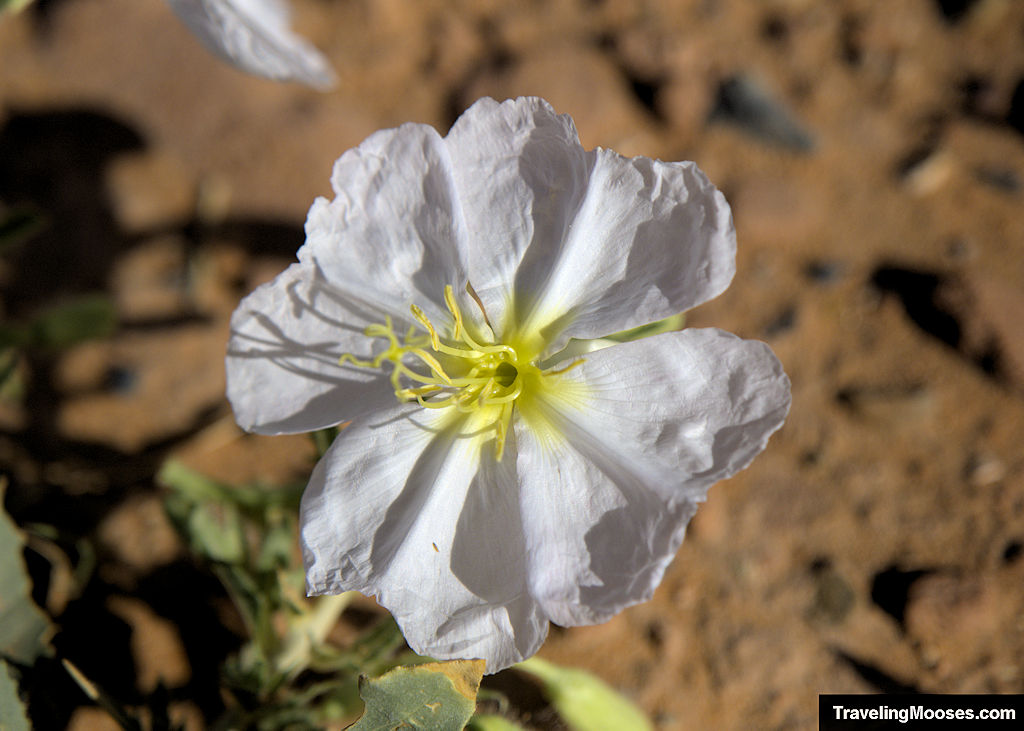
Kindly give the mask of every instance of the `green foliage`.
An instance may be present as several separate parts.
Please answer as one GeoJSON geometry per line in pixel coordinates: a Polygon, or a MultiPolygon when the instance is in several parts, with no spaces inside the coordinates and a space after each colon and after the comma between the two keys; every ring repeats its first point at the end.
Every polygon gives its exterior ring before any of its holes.
{"type": "MultiPolygon", "coordinates": [[[[117,320],[116,309],[111,299],[105,294],[93,293],[66,300],[36,313],[30,318],[17,321],[0,320],[0,399],[17,402],[23,398],[26,390],[27,360],[23,351],[34,348],[49,349],[63,349],[87,340],[106,337],[114,331],[117,320]]],[[[0,257],[28,243],[47,224],[42,215],[30,208],[18,207],[7,209],[0,208],[0,257]]],[[[6,10],[16,10],[28,3],[17,0],[0,0],[0,15],[6,10]]]]}
{"type": "Polygon", "coordinates": [[[54,348],[66,348],[84,341],[106,337],[112,333],[116,325],[116,310],[110,298],[104,294],[92,294],[82,296],[46,309],[35,318],[31,324],[31,338],[33,344],[54,348]]]}
{"type": "Polygon", "coordinates": [[[281,488],[256,485],[235,487],[218,482],[191,470],[178,461],[172,460],[163,465],[156,480],[172,489],[164,501],[167,512],[194,552],[213,562],[248,566],[253,573],[272,573],[293,564],[292,550],[294,541],[295,518],[302,489],[301,484],[281,488]]]}
{"type": "MultiPolygon", "coordinates": [[[[36,314],[32,319],[22,322],[0,322],[0,348],[22,347],[65,348],[83,341],[108,336],[116,326],[116,309],[108,296],[99,292],[76,297],[54,305],[36,314]]],[[[46,220],[38,211],[28,207],[15,207],[8,209],[0,209],[0,255],[6,254],[25,245],[48,224],[46,220]]],[[[0,14],[6,10],[16,11],[27,5],[30,0],[0,0],[0,14]]]]}
{"type": "Polygon", "coordinates": [[[0,0],[0,13],[9,12],[18,12],[31,4],[32,0],[0,0]]]}
{"type": "Polygon", "coordinates": [[[625,728],[634,731],[653,731],[653,726],[643,713],[635,705],[599,679],[581,670],[562,668],[537,657],[533,657],[517,665],[517,669],[526,672],[541,681],[545,695],[558,713],[574,731],[620,731],[625,728]]]}
{"type": "Polygon", "coordinates": [[[25,709],[18,696],[16,683],[10,675],[10,667],[0,658],[0,731],[30,731],[30,726],[25,715],[25,709]]]}
{"type": "Polygon", "coordinates": [[[244,620],[252,641],[228,669],[229,680],[238,688],[260,697],[272,693],[293,671],[304,669],[310,658],[292,658],[293,662],[282,664],[284,639],[274,619],[283,614],[287,623],[310,613],[301,594],[302,574],[294,555],[295,518],[302,487],[271,488],[255,485],[232,487],[207,478],[172,460],[163,466],[156,479],[171,489],[164,502],[167,513],[193,552],[210,564],[227,589],[244,620]]]}
{"type": "Polygon", "coordinates": [[[267,729],[316,727],[325,720],[351,717],[359,706],[357,680],[362,673],[379,674],[395,666],[404,640],[391,617],[369,628],[350,645],[342,649],[327,642],[327,636],[352,598],[352,593],[308,599],[304,595],[304,572],[296,545],[298,504],[303,486],[270,487],[259,485],[231,486],[212,480],[172,460],[163,466],[157,479],[170,489],[165,499],[166,512],[193,552],[218,575],[245,622],[250,641],[223,668],[224,687],[232,703],[215,728],[244,728],[267,729]]]}
{"type": "Polygon", "coordinates": [[[493,714],[478,714],[474,715],[467,727],[467,731],[524,731],[523,727],[499,715],[493,714]]]}
{"type": "MultiPolygon", "coordinates": [[[[22,556],[23,540],[18,529],[4,511],[0,510],[0,655],[20,664],[31,665],[39,655],[50,654],[49,639],[53,632],[53,628],[48,617],[31,600],[31,585],[22,556]]],[[[0,504],[6,485],[4,481],[0,481],[0,504]]]]}
{"type": "Polygon", "coordinates": [[[411,667],[398,667],[376,679],[359,678],[359,692],[366,705],[363,716],[351,727],[349,731],[392,731],[396,729],[428,729],[432,731],[461,731],[472,716],[485,664],[483,660],[457,660],[438,663],[428,663],[411,667]]]}
{"type": "MultiPolygon", "coordinates": [[[[25,207],[19,207],[4,211],[0,220],[0,254],[5,253],[22,245],[45,227],[46,223],[43,217],[33,210],[25,207]]],[[[17,10],[18,0],[0,0],[0,12],[6,9],[12,9],[17,10]]],[[[24,0],[20,0],[23,7],[27,4],[24,0]]]]}
{"type": "Polygon", "coordinates": [[[69,347],[88,340],[97,339],[110,335],[116,327],[116,308],[106,294],[89,294],[69,300],[45,309],[27,322],[15,323],[0,323],[0,347],[35,347],[59,349],[69,347]]]}
{"type": "MultiPolygon", "coordinates": [[[[21,355],[16,348],[6,347],[0,347],[0,399],[16,402],[23,398],[25,391],[24,379],[20,377],[19,368],[21,361],[21,355]]],[[[2,331],[2,325],[0,325],[0,331],[2,331]]]]}
{"type": "Polygon", "coordinates": [[[311,438],[312,437],[317,454],[318,459],[322,458],[326,453],[329,448],[340,431],[339,427],[333,426],[310,433],[311,438]]]}

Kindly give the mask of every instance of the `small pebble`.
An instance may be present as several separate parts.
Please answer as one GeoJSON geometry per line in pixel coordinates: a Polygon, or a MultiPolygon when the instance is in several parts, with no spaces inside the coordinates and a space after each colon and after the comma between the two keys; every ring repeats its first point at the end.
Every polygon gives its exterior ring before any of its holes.
{"type": "Polygon", "coordinates": [[[844,273],[844,267],[841,262],[833,260],[815,260],[806,265],[804,272],[808,279],[819,284],[831,284],[839,280],[844,273]]]}
{"type": "Polygon", "coordinates": [[[1006,468],[1002,461],[992,455],[972,455],[969,459],[965,470],[966,476],[971,485],[978,487],[983,487],[998,482],[1006,476],[1006,468]]]}
{"type": "Polygon", "coordinates": [[[744,75],[739,75],[727,79],[719,86],[716,104],[711,113],[709,121],[724,121],[735,125],[747,133],[764,141],[798,152],[810,152],[814,146],[814,140],[810,132],[797,122],[789,110],[777,100],[758,82],[744,75]]]}
{"type": "Polygon", "coordinates": [[[1017,193],[1021,188],[1021,179],[1013,169],[1002,167],[994,167],[984,166],[975,169],[975,175],[979,181],[993,188],[1006,193],[1017,193]]]}

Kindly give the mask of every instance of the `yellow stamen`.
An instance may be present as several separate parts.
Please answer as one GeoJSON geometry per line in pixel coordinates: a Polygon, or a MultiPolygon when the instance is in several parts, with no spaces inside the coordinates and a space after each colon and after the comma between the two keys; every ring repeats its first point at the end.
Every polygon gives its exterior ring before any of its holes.
{"type": "Polygon", "coordinates": [[[410,308],[415,319],[422,324],[429,334],[432,346],[435,350],[439,350],[440,340],[432,324],[418,305],[412,304],[410,308]]]}
{"type": "Polygon", "coordinates": [[[454,299],[453,289],[451,285],[445,285],[444,298],[446,305],[454,318],[453,338],[459,341],[463,328],[461,313],[454,299]]]}
{"type": "MultiPolygon", "coordinates": [[[[412,317],[422,330],[418,330],[416,324],[410,325],[403,339],[396,334],[391,317],[386,315],[383,323],[370,324],[363,332],[369,338],[383,338],[386,346],[372,359],[363,359],[349,353],[340,356],[339,363],[372,369],[383,368],[385,363],[391,364],[390,380],[397,398],[404,402],[415,401],[424,408],[438,410],[451,408],[471,419],[472,431],[463,431],[463,437],[491,433],[495,444],[495,459],[502,460],[513,415],[521,403],[536,403],[536,390],[549,388],[549,377],[563,374],[582,364],[582,358],[556,370],[542,371],[536,364],[535,354],[524,359],[513,345],[494,342],[481,342],[470,332],[472,324],[465,321],[451,285],[445,285],[444,302],[452,318],[450,337],[443,337],[421,308],[414,304],[409,307],[412,317]],[[528,387],[531,396],[528,400],[524,395],[528,387]]],[[[487,330],[493,330],[477,294],[467,284],[467,292],[480,308],[487,330]]]]}

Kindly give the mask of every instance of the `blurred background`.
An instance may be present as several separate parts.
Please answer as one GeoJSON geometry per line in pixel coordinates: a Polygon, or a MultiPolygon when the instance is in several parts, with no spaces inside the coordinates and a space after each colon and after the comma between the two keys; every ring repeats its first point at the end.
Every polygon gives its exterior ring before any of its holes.
{"type": "MultiPolygon", "coordinates": [[[[4,504],[17,523],[53,525],[63,546],[91,546],[96,566],[73,592],[39,542],[25,551],[37,599],[57,620],[56,647],[96,682],[130,702],[165,684],[179,718],[198,728],[218,714],[217,667],[241,642],[221,584],[193,562],[168,523],[153,476],[168,456],[224,481],[286,482],[307,476],[315,451],[306,437],[260,438],[238,432],[223,394],[227,321],[239,298],[293,261],[307,209],[316,195],[328,195],[332,161],[376,129],[415,120],[445,130],[479,96],[541,95],[575,120],[585,147],[698,163],[733,205],[739,243],[738,274],[726,294],[688,314],[688,326],[714,326],[770,343],[793,381],[793,408],[787,423],[748,470],[712,489],[655,598],[598,627],[553,630],[540,655],[596,674],[634,700],[664,729],[815,728],[818,692],[1024,692],[1024,40],[1024,4],[1016,0],[629,0],[294,0],[295,28],[327,54],[340,80],[329,94],[247,77],[209,55],[159,0],[40,0],[20,15],[0,19],[0,203],[28,223],[0,252],[0,317],[24,347],[4,350],[0,402],[0,469],[10,480],[4,504]]],[[[105,728],[109,722],[57,668],[36,678],[31,713],[40,727],[105,728]]],[[[379,610],[367,599],[342,617],[354,627],[379,610]]],[[[522,720],[547,729],[543,709],[524,702],[522,720]]]]}

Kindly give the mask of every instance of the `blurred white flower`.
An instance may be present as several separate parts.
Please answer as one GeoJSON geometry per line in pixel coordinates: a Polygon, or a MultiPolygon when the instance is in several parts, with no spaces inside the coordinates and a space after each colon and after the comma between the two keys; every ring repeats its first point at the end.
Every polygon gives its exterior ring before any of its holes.
{"type": "Polygon", "coordinates": [[[289,8],[285,0],[166,0],[176,14],[210,51],[242,70],[255,75],[281,81],[297,81],[318,88],[328,88],[334,84],[334,75],[327,61],[316,48],[290,30],[289,8]]]}
{"type": "Polygon", "coordinates": [[[493,673],[536,652],[551,621],[561,625],[595,624],[651,596],[684,536],[685,527],[712,484],[747,466],[786,417],[790,383],[768,346],[714,329],[687,329],[589,351],[568,339],[591,339],[659,320],[718,296],[734,275],[735,241],[729,206],[693,163],[667,163],[581,148],[573,122],[537,98],[502,102],[484,98],[463,115],[444,139],[430,126],[413,124],[376,133],[337,160],[331,180],[337,197],[313,202],[297,263],[244,299],[233,317],[227,364],[229,398],[244,429],[271,434],[309,431],[351,420],[314,471],[301,505],[302,539],[310,594],[364,591],[392,611],[415,651],[440,658],[481,657],[493,673]]]}

